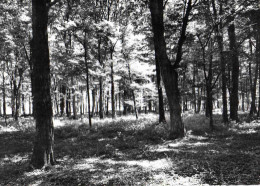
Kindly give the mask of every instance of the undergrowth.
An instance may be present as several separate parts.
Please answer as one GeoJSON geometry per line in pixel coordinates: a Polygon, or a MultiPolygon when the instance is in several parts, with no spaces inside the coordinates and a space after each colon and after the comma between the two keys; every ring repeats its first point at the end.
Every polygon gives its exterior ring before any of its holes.
{"type": "Polygon", "coordinates": [[[15,123],[10,120],[8,124],[11,129],[1,126],[0,139],[0,163],[0,185],[115,185],[177,185],[184,184],[188,185],[205,184],[260,184],[260,144],[259,121],[248,123],[243,122],[231,124],[229,129],[222,124],[219,114],[214,116],[214,124],[218,130],[214,132],[209,131],[208,120],[205,116],[198,114],[185,114],[183,118],[187,133],[185,139],[167,140],[168,128],[167,124],[157,122],[157,114],[141,115],[139,121],[130,116],[115,119],[95,120],[91,129],[87,126],[87,119],[71,120],[64,118],[58,118],[54,119],[55,131],[55,156],[57,161],[56,165],[47,170],[40,170],[28,171],[28,167],[33,145],[34,133],[34,128],[32,120],[26,120],[15,123]]]}

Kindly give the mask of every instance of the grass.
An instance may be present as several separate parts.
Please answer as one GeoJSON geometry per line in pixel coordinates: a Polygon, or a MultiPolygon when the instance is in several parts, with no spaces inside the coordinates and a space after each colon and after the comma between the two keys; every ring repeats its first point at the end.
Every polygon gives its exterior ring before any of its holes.
{"type": "Polygon", "coordinates": [[[218,131],[213,133],[209,130],[207,118],[201,115],[184,115],[183,120],[186,126],[187,134],[185,138],[176,140],[167,140],[167,126],[163,124],[158,124],[156,115],[142,115],[137,122],[133,116],[118,118],[116,120],[108,119],[101,120],[95,119],[93,123],[93,129],[90,131],[86,123],[87,119],[71,120],[64,118],[58,118],[54,119],[55,127],[55,154],[58,164],[46,170],[28,170],[28,166],[33,144],[34,128],[32,120],[21,120],[20,123],[15,123],[10,120],[8,129],[0,126],[0,185],[185,185],[208,184],[260,184],[260,132],[260,123],[256,121],[249,123],[234,124],[228,129],[222,125],[218,115],[214,116],[214,123],[218,131]]]}

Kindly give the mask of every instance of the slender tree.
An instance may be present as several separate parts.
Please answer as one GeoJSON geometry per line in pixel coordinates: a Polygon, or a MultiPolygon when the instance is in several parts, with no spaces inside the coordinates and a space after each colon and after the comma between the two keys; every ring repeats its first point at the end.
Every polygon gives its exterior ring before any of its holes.
{"type": "Polygon", "coordinates": [[[223,5],[221,1],[219,1],[219,12],[217,12],[215,0],[212,0],[211,2],[213,10],[214,19],[215,25],[215,29],[216,37],[218,45],[219,52],[220,58],[221,75],[222,91],[223,112],[223,114],[222,112],[223,122],[227,124],[228,123],[228,119],[227,100],[227,90],[226,66],[226,61],[224,57],[224,51],[223,38],[223,25],[222,21],[223,9],[223,5]]]}
{"type": "Polygon", "coordinates": [[[230,50],[232,65],[232,86],[230,100],[230,118],[237,121],[238,119],[238,106],[239,102],[238,97],[238,93],[239,75],[239,65],[238,54],[238,50],[236,42],[236,39],[235,26],[233,22],[228,26],[229,44],[230,50]]]}

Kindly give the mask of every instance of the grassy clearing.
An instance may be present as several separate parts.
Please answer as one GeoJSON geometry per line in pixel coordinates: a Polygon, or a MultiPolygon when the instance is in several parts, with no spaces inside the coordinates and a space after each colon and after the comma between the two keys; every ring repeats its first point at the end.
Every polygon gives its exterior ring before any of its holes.
{"type": "Polygon", "coordinates": [[[214,117],[217,132],[210,132],[207,118],[201,115],[191,115],[187,114],[183,116],[188,136],[182,139],[171,141],[167,140],[167,126],[163,124],[158,124],[156,115],[142,115],[137,122],[133,116],[118,118],[113,121],[109,119],[94,121],[93,129],[89,130],[86,119],[81,119],[74,121],[63,118],[55,118],[55,151],[58,164],[45,170],[28,171],[28,166],[33,144],[34,127],[31,120],[23,120],[18,123],[9,122],[9,128],[0,127],[0,185],[105,185],[185,185],[208,184],[260,184],[260,156],[260,123],[256,121],[248,123],[233,124],[229,130],[222,126],[219,115],[214,117]]]}

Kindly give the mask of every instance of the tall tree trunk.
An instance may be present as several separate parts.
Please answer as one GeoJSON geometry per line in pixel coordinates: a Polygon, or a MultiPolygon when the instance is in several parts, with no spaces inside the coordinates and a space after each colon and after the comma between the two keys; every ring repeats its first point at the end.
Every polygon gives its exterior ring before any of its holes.
{"type": "Polygon", "coordinates": [[[100,77],[99,82],[100,86],[99,93],[99,115],[100,119],[103,119],[104,118],[104,114],[103,99],[103,79],[104,78],[100,77]]]}
{"type": "MultiPolygon", "coordinates": [[[[220,17],[220,22],[219,20],[218,22],[219,18],[217,14],[215,3],[215,0],[212,0],[212,5],[214,13],[214,18],[217,24],[215,27],[215,29],[217,40],[220,57],[220,63],[222,82],[222,93],[223,111],[222,113],[223,121],[226,125],[228,122],[228,118],[227,99],[227,91],[226,68],[226,62],[223,51],[223,36],[222,21],[220,17]]],[[[222,16],[223,13],[222,8],[222,2],[220,1],[219,3],[220,7],[219,16],[222,16]]]]}
{"type": "Polygon", "coordinates": [[[223,36],[219,33],[220,35],[216,36],[218,37],[218,44],[220,55],[220,61],[222,82],[222,95],[223,109],[222,118],[223,116],[223,121],[226,125],[228,122],[228,117],[227,100],[227,94],[226,77],[226,61],[224,57],[223,50],[223,36]]]}
{"type": "MultiPolygon", "coordinates": [[[[20,95],[23,97],[21,97],[22,101],[22,115],[26,116],[24,115],[26,115],[25,110],[25,98],[24,94],[20,95]]],[[[22,85],[22,87],[22,92],[24,89],[22,85]]]]}
{"type": "Polygon", "coordinates": [[[197,71],[198,66],[197,68],[197,63],[198,62],[194,61],[193,73],[192,88],[193,102],[194,109],[194,113],[198,112],[197,111],[197,103],[196,88],[196,77],[198,73],[197,74],[198,69],[197,71]]]}
{"type": "Polygon", "coordinates": [[[95,114],[95,110],[96,102],[96,87],[94,87],[92,91],[92,118],[95,114]]]}
{"type": "Polygon", "coordinates": [[[239,74],[239,69],[238,50],[236,40],[235,26],[236,25],[232,24],[228,27],[229,45],[231,54],[232,66],[232,82],[230,100],[230,117],[233,121],[234,120],[238,121],[238,106],[239,102],[238,95],[239,74]]]}
{"type": "Polygon", "coordinates": [[[116,114],[115,113],[115,95],[114,80],[114,70],[113,55],[113,50],[111,50],[111,54],[109,55],[111,55],[110,60],[111,58],[111,102],[112,114],[112,118],[115,118],[116,114]]]}
{"type": "Polygon", "coordinates": [[[62,84],[60,88],[61,95],[60,98],[60,115],[63,116],[64,114],[65,102],[66,90],[66,86],[62,84]]]}
{"type": "MultiPolygon", "coordinates": [[[[103,98],[103,79],[102,74],[99,78],[99,115],[100,119],[103,119],[104,117],[104,113],[103,98]]],[[[103,67],[103,62],[101,58],[101,38],[100,36],[98,43],[98,59],[101,67],[103,67]]]]}
{"type": "Polygon", "coordinates": [[[252,96],[251,103],[250,114],[251,116],[257,113],[256,106],[255,101],[256,103],[256,91],[257,79],[259,71],[259,65],[257,61],[256,62],[255,72],[254,76],[255,75],[254,79],[252,83],[251,90],[251,98],[252,96]]]}
{"type": "MultiPolygon", "coordinates": [[[[258,89],[259,87],[258,92],[258,106],[257,117],[259,117],[260,115],[260,64],[259,67],[258,66],[259,70],[259,74],[258,72],[259,76],[259,80],[258,89]]],[[[257,56],[258,60],[257,58],[259,65],[260,63],[260,56],[258,53],[258,58],[257,56]]],[[[259,50],[260,50],[259,46],[258,49],[259,50]]]]}
{"type": "MultiPolygon", "coordinates": [[[[183,108],[182,110],[183,112],[188,111],[187,102],[187,96],[185,92],[183,92],[182,100],[182,104],[183,108]]],[[[183,91],[186,84],[186,71],[187,67],[186,64],[183,71],[182,85],[182,89],[183,91]]]]}
{"type": "Polygon", "coordinates": [[[21,95],[19,89],[18,91],[18,87],[16,90],[15,97],[15,116],[14,116],[16,121],[18,121],[18,119],[20,115],[20,101],[21,95]]]}
{"type": "Polygon", "coordinates": [[[12,90],[11,97],[11,105],[12,117],[14,117],[15,113],[15,89],[14,82],[16,82],[12,79],[14,79],[13,75],[12,75],[10,83],[10,89],[12,90]]]}
{"type": "Polygon", "coordinates": [[[198,96],[197,109],[196,113],[199,113],[201,109],[201,100],[202,88],[198,87],[198,96]]]}
{"type": "Polygon", "coordinates": [[[119,87],[118,100],[118,106],[119,114],[121,117],[121,96],[120,85],[119,87]]]}
{"type": "Polygon", "coordinates": [[[91,129],[92,125],[91,115],[90,104],[90,93],[89,78],[89,69],[87,61],[87,36],[86,38],[87,34],[87,32],[85,29],[84,34],[84,57],[86,69],[87,83],[87,94],[88,106],[89,126],[91,129]]]}
{"type": "MultiPolygon", "coordinates": [[[[74,120],[77,119],[77,113],[76,100],[75,87],[72,87],[71,91],[72,89],[72,102],[73,114],[73,118],[74,120]]],[[[71,82],[73,86],[74,84],[74,80],[72,75],[71,77],[71,82]]]]}
{"type": "MultiPolygon", "coordinates": [[[[252,100],[251,104],[250,115],[252,115],[256,113],[256,111],[257,113],[255,104],[256,98],[256,87],[258,75],[259,72],[260,74],[260,50],[260,25],[259,21],[260,17],[260,9],[256,9],[258,10],[252,10],[251,12],[250,19],[253,24],[252,24],[253,26],[254,36],[256,40],[255,60],[256,65],[255,72],[255,78],[253,84],[253,88],[251,84],[251,90],[252,100]]],[[[252,42],[250,39],[250,44],[249,42],[251,56],[253,56],[252,46],[252,42]]],[[[250,71],[251,78],[252,80],[252,76],[250,71]]],[[[252,81],[251,79],[251,83],[252,85],[252,81]]],[[[250,70],[251,72],[251,67],[250,70]]],[[[253,57],[252,58],[253,60],[253,57]]]]}
{"type": "Polygon", "coordinates": [[[184,125],[182,121],[181,114],[180,98],[178,84],[178,73],[176,69],[178,68],[182,57],[182,47],[186,37],[185,35],[186,29],[188,22],[189,14],[192,8],[191,0],[188,1],[188,5],[183,19],[183,23],[181,33],[181,37],[179,38],[177,51],[176,58],[174,65],[172,65],[168,58],[166,50],[166,45],[164,35],[163,8],[164,10],[163,4],[163,0],[150,0],[150,8],[152,20],[152,27],[154,35],[155,54],[160,64],[160,68],[163,81],[165,86],[166,92],[167,97],[170,110],[170,133],[169,138],[174,139],[184,136],[184,125]]]}
{"type": "Polygon", "coordinates": [[[66,93],[67,91],[66,98],[66,116],[69,117],[71,116],[71,106],[70,101],[71,103],[71,97],[70,90],[68,87],[67,89],[66,93]]]}
{"type": "Polygon", "coordinates": [[[109,91],[107,91],[107,95],[106,104],[106,116],[110,115],[109,114],[109,91]]]}
{"type": "Polygon", "coordinates": [[[246,109],[248,112],[249,108],[250,101],[249,98],[250,100],[249,96],[248,85],[248,79],[246,79],[246,87],[245,85],[246,89],[246,99],[247,97],[246,101],[247,105],[246,109]]]}
{"type": "Polygon", "coordinates": [[[160,65],[158,60],[157,58],[155,59],[156,65],[156,69],[157,85],[158,92],[159,106],[159,123],[164,122],[166,122],[164,108],[163,98],[163,94],[161,84],[161,75],[160,68],[159,64],[160,65]]]}
{"type": "Polygon", "coordinates": [[[127,113],[127,106],[125,102],[126,102],[127,93],[125,89],[124,91],[123,96],[124,101],[123,104],[123,115],[126,115],[127,113]]]}
{"type": "MultiPolygon", "coordinates": [[[[212,53],[213,47],[212,42],[210,39],[209,44],[210,51],[209,62],[208,77],[206,79],[206,96],[207,94],[206,101],[206,116],[210,118],[210,127],[213,131],[213,117],[212,119],[213,111],[213,100],[212,89],[213,71],[212,67],[213,65],[213,57],[212,53]]],[[[203,73],[206,74],[206,72],[203,73]]]]}
{"type": "Polygon", "coordinates": [[[52,115],[52,106],[50,90],[50,62],[49,58],[48,37],[47,29],[48,19],[48,0],[32,0],[32,27],[33,31],[32,48],[33,79],[32,83],[33,91],[33,98],[34,96],[33,105],[34,113],[36,124],[36,135],[31,162],[31,165],[36,168],[41,168],[48,165],[54,164],[54,131],[52,115]]]}
{"type": "MultiPolygon", "coordinates": [[[[3,118],[4,116],[6,126],[7,126],[6,115],[6,95],[5,80],[5,76],[2,72],[2,89],[3,103],[3,118]]],[[[6,72],[5,71],[6,67],[4,63],[3,72],[6,72]]]]}
{"type": "MultiPolygon", "coordinates": [[[[242,95],[242,111],[245,112],[245,93],[243,88],[241,89],[242,95]]],[[[241,87],[243,87],[244,86],[241,82],[241,87]]]]}

